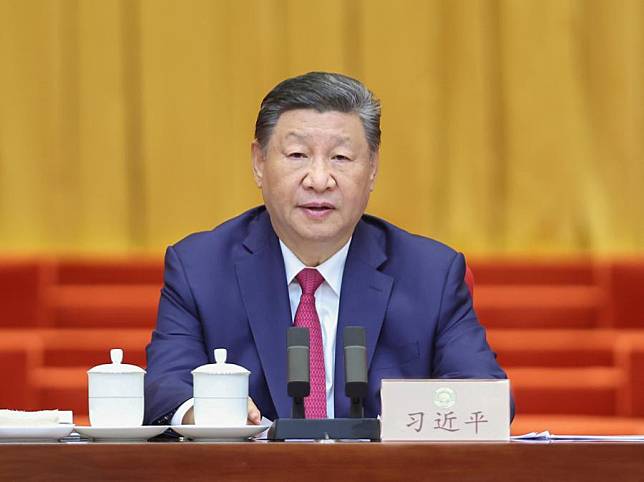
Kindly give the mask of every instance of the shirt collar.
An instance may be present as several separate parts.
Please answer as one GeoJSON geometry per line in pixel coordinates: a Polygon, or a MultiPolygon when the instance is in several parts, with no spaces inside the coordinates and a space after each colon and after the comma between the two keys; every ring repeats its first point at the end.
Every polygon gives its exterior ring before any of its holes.
{"type": "MultiPolygon", "coordinates": [[[[351,237],[346,244],[331,257],[321,264],[315,267],[337,296],[340,296],[344,267],[348,253],[348,251],[351,241],[351,237]]],[[[280,240],[279,241],[284,261],[287,283],[290,284],[301,270],[308,267],[280,240]]]]}

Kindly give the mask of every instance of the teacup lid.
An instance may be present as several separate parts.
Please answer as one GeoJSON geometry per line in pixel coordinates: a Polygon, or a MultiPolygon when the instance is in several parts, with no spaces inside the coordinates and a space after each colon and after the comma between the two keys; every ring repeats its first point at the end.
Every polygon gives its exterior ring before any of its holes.
{"type": "Polygon", "coordinates": [[[196,368],[191,372],[192,374],[199,373],[222,375],[250,374],[250,371],[239,365],[226,363],[227,354],[227,350],[223,348],[214,349],[214,355],[216,363],[212,364],[206,364],[196,368]]]}
{"type": "Polygon", "coordinates": [[[129,373],[146,373],[145,370],[135,365],[127,364],[122,364],[123,356],[123,350],[119,348],[110,349],[110,356],[112,363],[108,364],[102,364],[94,367],[87,371],[90,373],[116,373],[120,374],[129,373]]]}

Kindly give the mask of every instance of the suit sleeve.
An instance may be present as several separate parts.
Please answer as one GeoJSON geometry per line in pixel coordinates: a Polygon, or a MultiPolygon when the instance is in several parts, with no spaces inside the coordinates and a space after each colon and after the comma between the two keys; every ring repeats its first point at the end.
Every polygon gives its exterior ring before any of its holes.
{"type": "MultiPolygon", "coordinates": [[[[435,344],[433,370],[432,376],[438,378],[457,378],[504,379],[508,377],[496,361],[496,355],[491,349],[487,342],[484,327],[480,324],[473,307],[469,290],[464,280],[465,270],[465,260],[462,254],[458,253],[454,257],[449,268],[442,296],[435,344]]],[[[511,416],[514,417],[514,403],[511,399],[511,416]]]]}
{"type": "Polygon", "coordinates": [[[168,418],[184,402],[193,396],[192,379],[191,371],[198,366],[209,362],[203,339],[201,322],[198,311],[184,268],[178,255],[173,247],[169,247],[166,252],[165,261],[164,285],[161,291],[156,327],[152,334],[151,342],[147,347],[147,373],[145,379],[145,423],[153,423],[164,417],[168,418]]]}

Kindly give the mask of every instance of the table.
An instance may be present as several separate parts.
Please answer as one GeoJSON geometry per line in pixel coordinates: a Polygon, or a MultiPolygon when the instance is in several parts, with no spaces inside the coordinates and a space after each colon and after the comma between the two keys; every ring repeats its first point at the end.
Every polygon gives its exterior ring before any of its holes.
{"type": "Polygon", "coordinates": [[[595,442],[587,443],[527,443],[521,442],[491,443],[274,443],[258,441],[241,443],[156,442],[129,444],[106,443],[46,444],[0,444],[0,480],[19,480],[190,480],[327,481],[386,481],[415,480],[458,481],[522,481],[526,480],[553,481],[603,481],[616,479],[620,482],[644,481],[644,443],[595,442]]]}

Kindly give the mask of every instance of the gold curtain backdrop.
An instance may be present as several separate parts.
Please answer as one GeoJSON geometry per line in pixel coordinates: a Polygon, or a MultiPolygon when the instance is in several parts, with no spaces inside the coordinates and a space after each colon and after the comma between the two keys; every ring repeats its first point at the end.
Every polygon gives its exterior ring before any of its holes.
{"type": "Polygon", "coordinates": [[[438,238],[469,254],[623,254],[644,250],[644,0],[324,0],[223,0],[219,1],[153,0],[0,0],[0,248],[1,252],[86,253],[158,252],[187,233],[209,228],[262,201],[251,177],[249,153],[255,117],[262,96],[282,78],[314,70],[340,71],[361,79],[381,98],[383,106],[383,138],[380,176],[368,211],[418,233],[438,238]]]}

